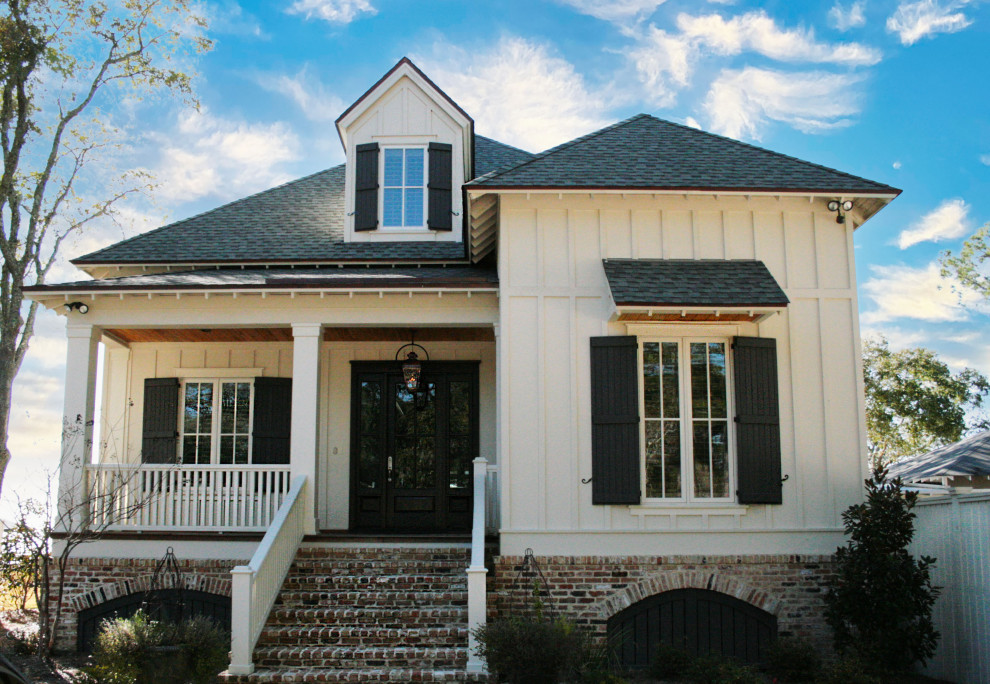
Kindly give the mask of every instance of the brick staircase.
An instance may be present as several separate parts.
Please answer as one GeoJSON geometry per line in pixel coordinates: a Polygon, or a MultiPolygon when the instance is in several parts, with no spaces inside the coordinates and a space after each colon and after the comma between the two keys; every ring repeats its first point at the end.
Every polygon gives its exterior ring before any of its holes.
{"type": "Polygon", "coordinates": [[[384,546],[367,548],[304,547],[299,550],[254,651],[255,673],[245,676],[223,675],[225,684],[249,684],[301,682],[480,682],[488,680],[467,674],[467,593],[465,569],[470,558],[468,548],[401,548],[384,546]]]}

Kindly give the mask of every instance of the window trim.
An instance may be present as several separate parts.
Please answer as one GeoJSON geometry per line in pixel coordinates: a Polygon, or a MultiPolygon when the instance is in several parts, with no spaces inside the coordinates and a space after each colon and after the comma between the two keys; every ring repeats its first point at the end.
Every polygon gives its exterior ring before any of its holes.
{"type": "MultiPolygon", "coordinates": [[[[380,234],[397,233],[414,233],[418,232],[431,233],[428,226],[429,206],[429,141],[424,142],[385,144],[379,143],[379,156],[378,182],[380,190],[378,200],[378,212],[379,220],[377,229],[371,232],[380,234]],[[385,186],[385,154],[388,149],[420,149],[424,152],[422,189],[423,199],[422,224],[412,226],[385,226],[385,199],[386,189],[398,186],[385,186]]],[[[403,222],[405,219],[405,210],[404,191],[407,186],[403,185],[403,205],[402,210],[403,222]]],[[[405,158],[403,154],[403,183],[405,172],[405,158]]]]}
{"type": "Polygon", "coordinates": [[[253,465],[253,456],[254,408],[256,395],[254,377],[232,377],[219,374],[198,377],[194,375],[179,378],[180,390],[177,437],[177,449],[176,462],[181,466],[215,466],[236,467],[253,465]],[[222,390],[222,383],[247,383],[249,387],[248,424],[247,434],[248,440],[248,463],[220,463],[220,451],[221,432],[219,403],[217,398],[222,390]],[[210,459],[208,463],[188,463],[183,460],[185,429],[185,406],[186,388],[188,383],[204,384],[209,382],[213,384],[213,409],[211,417],[210,436],[211,440],[210,451],[210,459]]]}
{"type": "Polygon", "coordinates": [[[642,486],[641,505],[649,507],[684,505],[706,507],[720,507],[736,503],[736,441],[734,395],[734,361],[731,335],[664,335],[638,334],[637,338],[638,344],[637,361],[640,420],[640,475],[642,486]],[[693,424],[695,418],[691,415],[690,360],[690,343],[721,343],[725,345],[728,492],[728,497],[697,497],[694,493],[693,424]],[[647,497],[648,485],[646,462],[647,450],[644,365],[644,344],[674,342],[678,343],[678,384],[680,415],[681,497],[647,497]],[[686,451],[686,445],[691,445],[691,449],[686,451]]]}

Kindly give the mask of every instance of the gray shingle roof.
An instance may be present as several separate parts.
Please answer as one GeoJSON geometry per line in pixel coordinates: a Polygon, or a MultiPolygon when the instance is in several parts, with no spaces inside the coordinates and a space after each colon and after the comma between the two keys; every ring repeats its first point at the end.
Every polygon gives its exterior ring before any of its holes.
{"type": "MultiPolygon", "coordinates": [[[[224,205],[198,215],[142,234],[73,260],[73,264],[237,262],[309,261],[314,262],[400,260],[455,261],[465,259],[465,246],[458,242],[344,242],[344,199],[345,165],[340,165],[224,205]]],[[[481,136],[476,136],[475,167],[487,173],[533,156],[528,153],[481,136]]]]}
{"type": "Polygon", "coordinates": [[[671,306],[770,307],[787,306],[789,300],[764,264],[756,260],[665,260],[643,259],[605,259],[603,265],[614,302],[618,305],[671,306]]]}
{"type": "Polygon", "coordinates": [[[29,287],[30,291],[61,291],[65,290],[108,291],[199,289],[308,288],[441,288],[450,287],[483,288],[496,287],[498,283],[496,269],[475,266],[372,267],[351,267],[243,269],[236,268],[213,269],[129,276],[29,287]]]}
{"type": "Polygon", "coordinates": [[[913,481],[952,476],[975,476],[990,475],[990,431],[982,431],[965,439],[923,454],[900,459],[889,467],[888,474],[891,478],[898,477],[905,481],[913,481]]]}
{"type": "Polygon", "coordinates": [[[469,185],[498,188],[554,187],[571,188],[639,188],[664,189],[812,191],[839,194],[881,193],[898,194],[899,190],[883,184],[644,114],[631,118],[541,153],[516,166],[475,179],[469,185]]]}

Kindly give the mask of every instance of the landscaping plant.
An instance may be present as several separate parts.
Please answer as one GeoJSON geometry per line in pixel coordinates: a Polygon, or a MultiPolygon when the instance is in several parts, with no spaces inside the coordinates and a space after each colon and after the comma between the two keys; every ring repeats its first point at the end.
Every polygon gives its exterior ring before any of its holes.
{"type": "Polygon", "coordinates": [[[796,684],[814,681],[821,671],[822,662],[818,652],[812,644],[804,640],[789,638],[784,638],[779,640],[768,649],[766,661],[766,668],[771,677],[782,683],[796,684]]]}
{"type": "Polygon", "coordinates": [[[553,621],[530,617],[514,617],[490,622],[475,631],[479,645],[478,654],[487,662],[488,668],[495,681],[510,684],[553,684],[566,678],[572,680],[578,676],[588,654],[588,642],[584,634],[571,622],[561,619],[553,621]]]}
{"type": "Polygon", "coordinates": [[[931,582],[931,568],[936,559],[928,557],[914,558],[907,550],[914,534],[913,509],[918,494],[902,491],[900,480],[887,481],[886,469],[880,469],[866,483],[867,497],[865,503],[850,506],[842,515],[848,542],[836,552],[836,576],[825,599],[827,623],[833,628],[836,649],[842,654],[854,655],[876,672],[896,673],[911,669],[916,661],[925,661],[934,655],[939,635],[932,622],[932,608],[939,591],[931,582]]]}

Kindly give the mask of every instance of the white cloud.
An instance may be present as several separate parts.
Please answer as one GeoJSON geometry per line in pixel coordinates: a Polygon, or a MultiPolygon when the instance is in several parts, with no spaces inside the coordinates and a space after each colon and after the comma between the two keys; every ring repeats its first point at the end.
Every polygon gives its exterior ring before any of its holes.
{"type": "Polygon", "coordinates": [[[267,90],[284,95],[296,103],[309,120],[320,122],[334,121],[345,108],[344,102],[340,98],[328,91],[325,85],[317,78],[312,76],[307,65],[294,75],[280,74],[264,74],[259,79],[259,84],[267,90]]]}
{"type": "Polygon", "coordinates": [[[937,208],[923,216],[909,228],[902,231],[898,237],[898,245],[902,250],[922,242],[936,242],[961,237],[966,234],[969,228],[967,217],[970,207],[960,197],[943,201],[937,208]]]}
{"type": "Polygon", "coordinates": [[[984,154],[980,156],[980,162],[985,165],[990,166],[990,154],[984,154]]]}
{"type": "Polygon", "coordinates": [[[902,166],[902,162],[898,160],[896,160],[892,163],[892,167],[896,170],[898,170],[903,167],[902,166]]]}
{"type": "Polygon", "coordinates": [[[205,2],[198,4],[195,8],[198,14],[207,18],[210,34],[227,34],[243,36],[251,36],[262,39],[270,39],[269,35],[264,32],[257,18],[246,12],[235,0],[224,0],[220,2],[207,3],[205,2]]]}
{"type": "Polygon", "coordinates": [[[899,319],[911,319],[935,322],[949,322],[966,320],[970,309],[982,309],[983,303],[982,298],[974,292],[954,287],[954,281],[942,277],[938,265],[933,262],[924,267],[916,268],[902,265],[892,266],[871,266],[872,277],[863,284],[862,292],[875,303],[875,308],[863,314],[861,318],[864,325],[869,326],[899,319]]]}
{"type": "Polygon", "coordinates": [[[923,38],[940,33],[956,33],[972,24],[972,20],[959,10],[968,3],[964,1],[951,1],[943,4],[937,0],[919,0],[914,2],[902,2],[886,22],[888,32],[897,33],[902,45],[911,45],[923,38]]]}
{"type": "Polygon", "coordinates": [[[432,58],[417,58],[431,78],[470,114],[476,117],[479,132],[525,149],[542,150],[605,126],[605,101],[593,90],[588,88],[583,78],[568,61],[552,54],[545,46],[517,37],[504,37],[491,48],[466,50],[447,44],[436,44],[432,58]]]}
{"type": "Polygon", "coordinates": [[[875,65],[882,57],[880,50],[854,42],[831,44],[817,41],[812,29],[798,28],[791,29],[781,28],[765,11],[752,11],[729,19],[717,14],[694,16],[682,13],[676,19],[677,31],[669,32],[652,25],[638,33],[638,42],[626,51],[653,103],[660,107],[672,106],[679,91],[689,86],[696,65],[705,55],[736,56],[748,51],[782,62],[804,62],[853,66],[875,65]]]}
{"type": "Polygon", "coordinates": [[[784,29],[777,26],[776,21],[761,10],[749,12],[728,20],[717,14],[693,17],[682,13],[677,18],[677,24],[683,36],[711,49],[720,55],[737,55],[745,51],[752,51],[775,60],[789,62],[801,61],[817,63],[832,63],[852,66],[871,65],[881,61],[880,50],[856,43],[827,44],[816,41],[813,30],[804,28],[784,29]]]}
{"type": "Polygon", "coordinates": [[[819,72],[805,72],[787,73],[750,67],[739,70],[723,70],[709,90],[704,105],[709,117],[711,130],[735,138],[746,137],[759,139],[761,130],[768,120],[783,122],[806,133],[816,133],[848,125],[851,117],[859,111],[853,87],[863,77],[819,72]]]}
{"type": "Polygon", "coordinates": [[[563,4],[567,5],[584,14],[607,21],[621,23],[641,19],[650,15],[667,0],[558,0],[563,4]]]}
{"type": "Polygon", "coordinates": [[[864,10],[865,6],[865,0],[858,0],[847,8],[837,1],[828,14],[829,24],[840,31],[846,31],[850,29],[864,26],[866,22],[864,10]]]}
{"type": "Polygon", "coordinates": [[[161,161],[153,173],[160,185],[158,194],[165,199],[186,201],[205,196],[238,197],[287,181],[291,178],[280,170],[280,165],[297,158],[299,144],[296,136],[284,123],[259,124],[216,117],[205,109],[200,112],[187,112],[180,115],[177,130],[162,140],[161,161]]]}
{"type": "Polygon", "coordinates": [[[692,128],[698,129],[700,130],[702,128],[700,124],[694,117],[688,116],[685,120],[685,125],[686,125],[692,128]]]}
{"type": "Polygon", "coordinates": [[[291,14],[304,14],[308,20],[314,17],[331,23],[342,24],[347,24],[353,21],[363,14],[375,15],[377,11],[368,0],[296,0],[287,11],[291,14]]]}

